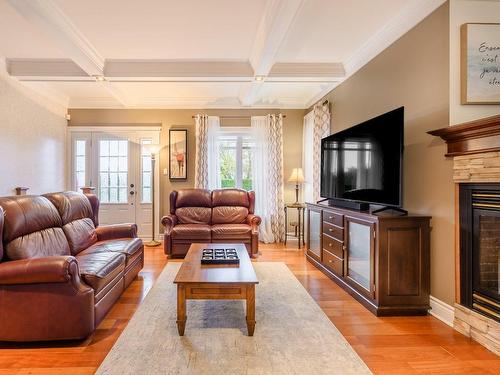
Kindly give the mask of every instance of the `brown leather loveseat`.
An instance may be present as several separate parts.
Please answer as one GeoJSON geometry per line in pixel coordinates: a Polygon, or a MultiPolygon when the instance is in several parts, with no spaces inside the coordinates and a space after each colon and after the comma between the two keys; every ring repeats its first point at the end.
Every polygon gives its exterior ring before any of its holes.
{"type": "Polygon", "coordinates": [[[124,290],[133,280],[144,264],[144,248],[141,240],[136,237],[137,227],[133,224],[98,226],[98,215],[99,203],[95,195],[84,195],[73,191],[36,196],[0,197],[0,328],[0,341],[36,341],[86,338],[94,330],[124,290]]]}
{"type": "Polygon", "coordinates": [[[220,189],[211,191],[203,189],[186,189],[177,191],[172,191],[170,195],[170,214],[162,217],[162,223],[165,227],[164,238],[164,252],[170,257],[184,257],[192,243],[244,243],[251,257],[258,253],[258,228],[261,222],[260,217],[254,214],[255,198],[254,192],[237,189],[220,189]]]}

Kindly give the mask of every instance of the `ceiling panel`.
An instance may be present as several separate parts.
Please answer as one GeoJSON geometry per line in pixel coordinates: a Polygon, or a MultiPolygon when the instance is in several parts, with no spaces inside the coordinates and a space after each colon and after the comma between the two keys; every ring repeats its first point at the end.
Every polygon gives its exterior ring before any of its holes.
{"type": "Polygon", "coordinates": [[[94,0],[78,1],[56,0],[57,4],[102,55],[108,59],[204,59],[247,60],[252,46],[254,36],[263,13],[266,0],[150,0],[146,1],[128,0],[94,0]]]}
{"type": "Polygon", "coordinates": [[[358,0],[354,1],[336,0],[308,0],[304,4],[295,19],[278,53],[276,61],[281,62],[344,62],[365,42],[407,6],[420,0],[358,0]]]}
{"type": "Polygon", "coordinates": [[[0,56],[11,58],[62,58],[66,57],[52,42],[14,10],[8,2],[4,0],[0,0],[0,56]]]}

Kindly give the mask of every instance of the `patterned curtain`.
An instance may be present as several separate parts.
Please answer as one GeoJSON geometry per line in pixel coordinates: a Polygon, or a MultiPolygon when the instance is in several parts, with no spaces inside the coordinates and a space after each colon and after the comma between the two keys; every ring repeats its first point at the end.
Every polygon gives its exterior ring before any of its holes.
{"type": "Polygon", "coordinates": [[[319,103],[315,105],[313,109],[314,117],[313,140],[313,192],[314,202],[317,202],[320,198],[320,179],[321,157],[321,139],[330,134],[330,117],[329,102],[325,103],[319,103]]]}
{"type": "Polygon", "coordinates": [[[196,140],[195,173],[195,188],[212,189],[220,188],[220,167],[218,151],[218,139],[220,127],[220,117],[203,115],[199,114],[195,116],[196,140]]]}
{"type": "Polygon", "coordinates": [[[280,242],[284,241],[285,235],[284,208],[284,188],[283,183],[284,179],[283,164],[283,115],[270,115],[264,116],[256,116],[252,117],[252,133],[255,140],[255,146],[252,172],[253,182],[256,198],[256,202],[255,213],[262,217],[262,222],[259,228],[259,234],[260,240],[266,243],[280,242]]]}
{"type": "Polygon", "coordinates": [[[208,189],[208,116],[199,114],[195,116],[196,151],[195,158],[195,188],[208,189]]]}

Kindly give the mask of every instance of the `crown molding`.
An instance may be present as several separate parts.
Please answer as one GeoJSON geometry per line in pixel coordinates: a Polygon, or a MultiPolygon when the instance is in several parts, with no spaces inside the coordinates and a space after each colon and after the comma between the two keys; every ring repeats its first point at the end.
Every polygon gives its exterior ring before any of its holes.
{"type": "Polygon", "coordinates": [[[365,42],[350,58],[345,61],[344,65],[346,73],[346,78],[352,75],[407,32],[419,23],[426,17],[444,3],[447,0],[420,0],[406,7],[398,16],[394,17],[382,28],[365,42]]]}
{"type": "Polygon", "coordinates": [[[104,59],[88,40],[77,28],[71,21],[67,15],[51,0],[7,0],[15,10],[33,25],[37,27],[39,31],[49,36],[50,40],[56,44],[61,50],[66,52],[71,59],[89,75],[102,75],[104,68],[104,59]]]}

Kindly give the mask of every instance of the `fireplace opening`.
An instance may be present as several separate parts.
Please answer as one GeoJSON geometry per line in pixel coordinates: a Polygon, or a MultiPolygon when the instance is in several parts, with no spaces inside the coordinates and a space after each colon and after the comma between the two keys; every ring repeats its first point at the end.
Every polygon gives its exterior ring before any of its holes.
{"type": "Polygon", "coordinates": [[[469,308],[500,322],[500,184],[495,183],[468,184],[460,184],[459,191],[460,235],[460,303],[469,308]]]}

